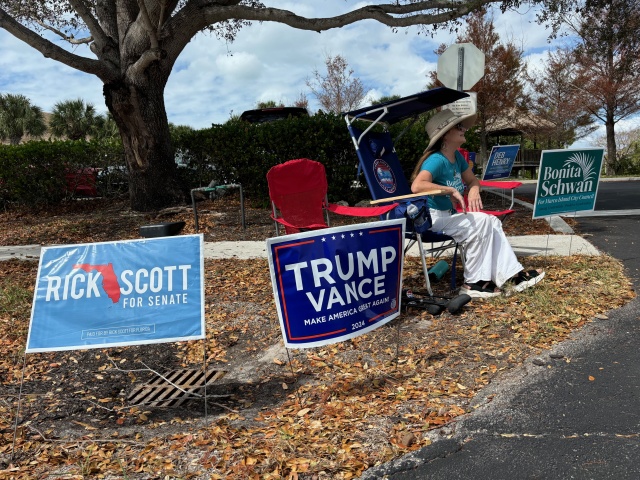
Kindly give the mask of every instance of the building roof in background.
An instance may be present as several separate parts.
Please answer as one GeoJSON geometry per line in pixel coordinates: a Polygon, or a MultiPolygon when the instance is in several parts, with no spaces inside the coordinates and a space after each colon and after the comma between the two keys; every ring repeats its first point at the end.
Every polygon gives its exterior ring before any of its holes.
{"type": "Polygon", "coordinates": [[[519,111],[514,108],[505,115],[494,121],[487,124],[487,133],[492,136],[505,136],[528,135],[534,135],[547,133],[557,128],[554,123],[535,115],[530,112],[519,111]]]}

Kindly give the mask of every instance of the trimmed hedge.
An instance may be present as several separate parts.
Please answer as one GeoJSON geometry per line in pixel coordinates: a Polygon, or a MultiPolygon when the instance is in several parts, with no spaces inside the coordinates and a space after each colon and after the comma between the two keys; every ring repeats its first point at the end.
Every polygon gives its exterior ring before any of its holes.
{"type": "MultiPolygon", "coordinates": [[[[355,150],[343,117],[331,114],[319,113],[310,117],[300,117],[260,124],[251,124],[237,120],[179,136],[174,142],[181,158],[196,172],[191,183],[199,181],[203,186],[212,180],[217,184],[241,183],[249,199],[263,205],[269,205],[266,173],[273,166],[291,159],[309,158],[325,164],[329,186],[329,201],[344,200],[352,204],[364,199],[371,199],[367,188],[354,188],[358,162],[355,150]]],[[[423,121],[412,126],[401,139],[398,150],[406,176],[410,175],[417,160],[426,146],[423,121]]],[[[393,135],[405,125],[397,125],[392,128],[393,135]]]]}
{"type": "MultiPolygon", "coordinates": [[[[213,182],[217,185],[235,183],[241,184],[248,200],[257,205],[269,205],[266,173],[273,166],[291,159],[309,158],[325,164],[329,186],[328,199],[333,202],[343,200],[353,204],[370,197],[367,187],[355,188],[358,159],[344,120],[339,115],[319,113],[310,117],[300,117],[262,124],[251,124],[238,120],[232,120],[224,124],[201,130],[176,129],[173,138],[178,164],[177,172],[184,187],[186,200],[191,188],[205,186],[213,182]]],[[[56,203],[76,195],[65,177],[69,172],[77,172],[87,168],[100,170],[97,180],[97,193],[106,197],[121,193],[127,189],[127,170],[120,142],[74,141],[37,141],[14,146],[0,145],[0,199],[3,203],[12,202],[34,205],[56,203]]],[[[406,175],[409,176],[426,145],[423,119],[410,127],[396,146],[406,175]]],[[[398,124],[392,127],[393,137],[406,125],[398,124]]]]}
{"type": "MultiPolygon", "coordinates": [[[[124,158],[121,146],[116,143],[76,141],[32,141],[18,145],[0,145],[0,200],[5,204],[9,202],[33,205],[45,205],[58,203],[75,195],[73,182],[80,182],[78,172],[87,172],[91,169],[115,168],[121,172],[124,165],[124,158]]],[[[110,175],[103,175],[96,187],[103,190],[105,195],[111,194],[110,175]]]]}

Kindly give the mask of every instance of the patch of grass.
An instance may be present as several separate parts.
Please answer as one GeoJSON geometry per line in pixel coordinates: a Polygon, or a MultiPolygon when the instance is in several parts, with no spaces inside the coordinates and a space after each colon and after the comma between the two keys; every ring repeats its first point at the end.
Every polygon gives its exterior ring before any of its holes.
{"type": "Polygon", "coordinates": [[[528,343],[532,345],[541,346],[564,339],[570,331],[582,325],[596,315],[620,306],[635,296],[629,281],[625,276],[622,264],[613,258],[604,256],[547,257],[546,261],[548,265],[545,279],[535,287],[508,297],[497,297],[490,302],[501,310],[507,312],[507,319],[505,323],[528,343]]]}
{"type": "Polygon", "coordinates": [[[33,262],[22,262],[18,260],[8,262],[0,262],[0,279],[0,325],[4,337],[15,338],[25,336],[29,322],[33,295],[33,287],[28,280],[35,279],[35,270],[33,262]],[[29,278],[24,276],[25,272],[28,276],[32,271],[33,277],[29,278]]]}

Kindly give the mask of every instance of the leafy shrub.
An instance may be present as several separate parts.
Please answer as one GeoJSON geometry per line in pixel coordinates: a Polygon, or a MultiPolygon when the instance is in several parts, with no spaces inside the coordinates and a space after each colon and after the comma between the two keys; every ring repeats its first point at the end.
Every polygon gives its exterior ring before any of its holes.
{"type": "Polygon", "coordinates": [[[640,174],[640,155],[636,152],[631,153],[633,154],[623,155],[616,163],[614,169],[614,174],[617,175],[631,176],[640,174]]]}
{"type": "Polygon", "coordinates": [[[0,193],[3,203],[17,201],[32,204],[46,204],[59,202],[65,196],[65,167],[57,158],[49,142],[30,142],[25,144],[16,146],[4,145],[0,146],[0,180],[1,188],[0,193]]]}
{"type": "MultiPolygon", "coordinates": [[[[240,183],[250,199],[266,206],[269,201],[266,174],[272,166],[297,158],[308,158],[324,163],[329,185],[329,201],[345,200],[352,204],[364,199],[371,199],[367,189],[352,188],[357,174],[357,156],[343,117],[331,114],[319,113],[310,117],[301,117],[260,124],[251,124],[237,120],[232,120],[224,124],[182,135],[179,139],[174,139],[177,151],[193,170],[201,174],[198,178],[202,186],[212,181],[216,184],[240,183]],[[203,182],[203,177],[209,180],[203,182]]],[[[409,128],[402,138],[399,151],[405,174],[409,175],[425,146],[424,122],[419,122],[409,128]]],[[[392,127],[392,134],[400,130],[405,124],[392,127]]]]}
{"type": "MultiPolygon", "coordinates": [[[[67,174],[83,171],[87,169],[123,168],[124,164],[122,149],[117,143],[107,142],[63,141],[33,141],[18,145],[0,145],[0,199],[3,203],[14,202],[32,205],[46,205],[58,203],[66,198],[72,197],[75,193],[67,181],[67,174]]],[[[107,188],[110,184],[104,184],[106,191],[100,193],[108,195],[114,193],[107,188]]]]}
{"type": "MultiPolygon", "coordinates": [[[[319,113],[310,117],[299,117],[267,123],[255,124],[235,120],[203,130],[174,129],[172,138],[178,163],[177,174],[187,194],[190,189],[213,184],[241,184],[248,199],[258,205],[269,205],[266,174],[272,166],[295,158],[309,158],[325,164],[329,186],[329,201],[345,200],[351,204],[370,197],[368,188],[354,188],[358,162],[355,150],[343,118],[339,115],[319,113]]],[[[121,144],[116,141],[81,141],[46,141],[30,142],[16,146],[0,145],[0,200],[4,202],[17,202],[31,205],[56,203],[75,195],[65,185],[65,173],[99,168],[97,189],[100,195],[109,197],[125,192],[128,187],[128,173],[121,144]]],[[[407,178],[425,147],[424,120],[408,128],[396,146],[407,178]]],[[[391,128],[393,137],[407,125],[399,124],[391,128]]]]}

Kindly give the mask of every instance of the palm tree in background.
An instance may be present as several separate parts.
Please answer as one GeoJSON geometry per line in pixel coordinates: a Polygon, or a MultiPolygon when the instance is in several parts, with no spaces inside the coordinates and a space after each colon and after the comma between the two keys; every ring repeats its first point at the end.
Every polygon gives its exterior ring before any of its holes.
{"type": "Polygon", "coordinates": [[[0,141],[9,140],[10,144],[15,145],[19,144],[24,135],[29,135],[33,137],[40,137],[46,132],[47,128],[42,111],[39,107],[32,105],[29,99],[23,95],[8,94],[4,95],[0,94],[0,141]]]}
{"type": "Polygon", "coordinates": [[[81,99],[76,99],[56,103],[53,110],[49,127],[52,134],[56,137],[66,137],[71,140],[78,140],[83,139],[94,132],[95,128],[100,125],[100,117],[96,112],[95,108],[92,104],[86,103],[81,99]]]}
{"type": "Polygon", "coordinates": [[[100,115],[97,117],[95,126],[92,130],[92,138],[95,140],[120,140],[120,134],[117,125],[109,111],[104,116],[100,115]]]}

